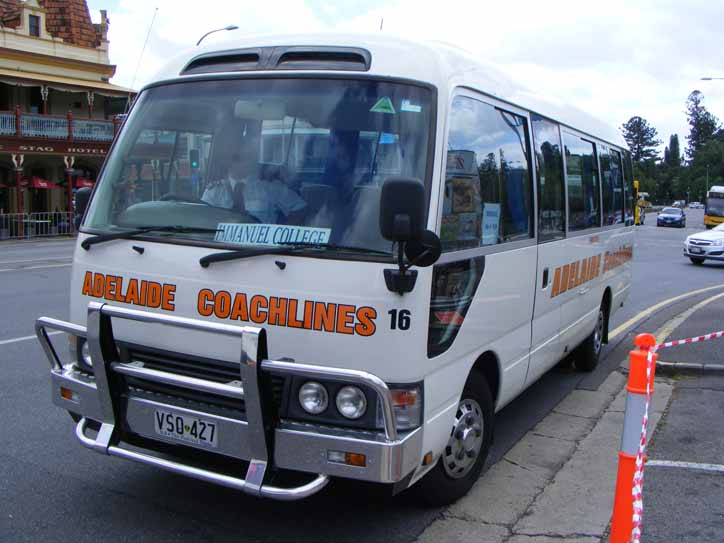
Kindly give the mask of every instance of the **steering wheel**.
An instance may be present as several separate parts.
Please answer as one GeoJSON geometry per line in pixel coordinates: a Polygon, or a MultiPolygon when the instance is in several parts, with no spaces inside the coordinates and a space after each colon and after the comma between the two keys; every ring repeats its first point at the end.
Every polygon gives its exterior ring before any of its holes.
{"type": "Polygon", "coordinates": [[[206,202],[200,199],[187,197],[176,193],[166,193],[160,197],[159,201],[177,201],[191,203],[200,203],[206,205],[211,205],[206,202]]]}

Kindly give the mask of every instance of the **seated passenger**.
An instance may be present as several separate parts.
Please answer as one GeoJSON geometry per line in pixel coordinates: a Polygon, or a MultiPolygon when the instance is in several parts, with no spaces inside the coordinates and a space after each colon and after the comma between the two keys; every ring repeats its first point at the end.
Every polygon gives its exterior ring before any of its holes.
{"type": "MultiPolygon", "coordinates": [[[[226,178],[211,183],[206,189],[201,199],[208,204],[229,209],[236,209],[250,214],[262,223],[274,224],[280,222],[291,224],[300,224],[307,203],[295,192],[287,187],[278,175],[270,175],[263,179],[248,174],[249,169],[238,154],[234,154],[231,158],[226,178]]],[[[253,163],[256,167],[256,160],[246,162],[253,163]]]]}

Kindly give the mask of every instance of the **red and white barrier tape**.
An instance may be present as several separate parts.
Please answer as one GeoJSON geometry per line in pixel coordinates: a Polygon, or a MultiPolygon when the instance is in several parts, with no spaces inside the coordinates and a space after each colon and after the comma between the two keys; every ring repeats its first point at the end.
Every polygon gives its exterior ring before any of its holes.
{"type": "Polygon", "coordinates": [[[671,341],[656,345],[649,349],[647,358],[646,375],[646,396],[644,413],[639,446],[636,459],[636,469],[634,474],[632,491],[633,497],[633,523],[631,539],[631,543],[640,543],[643,508],[642,494],[644,471],[644,458],[647,441],[648,416],[651,396],[651,377],[653,369],[653,355],[660,349],[701,342],[724,337],[724,330],[691,338],[671,341]]]}

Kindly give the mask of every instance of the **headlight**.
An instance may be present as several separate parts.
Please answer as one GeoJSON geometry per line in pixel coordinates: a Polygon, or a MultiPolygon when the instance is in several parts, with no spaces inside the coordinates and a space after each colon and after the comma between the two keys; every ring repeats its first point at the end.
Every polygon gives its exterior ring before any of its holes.
{"type": "Polygon", "coordinates": [[[724,238],[720,238],[713,241],[713,245],[718,246],[724,246],[724,238]]]}
{"type": "Polygon", "coordinates": [[[92,368],[92,360],[90,354],[89,347],[89,343],[85,340],[81,348],[81,357],[83,361],[87,366],[92,368]]]}
{"type": "Polygon", "coordinates": [[[300,387],[298,397],[301,407],[309,414],[317,415],[325,411],[328,405],[328,394],[326,389],[321,383],[310,381],[300,387]]]}
{"type": "Polygon", "coordinates": [[[359,418],[365,414],[367,406],[367,401],[364,392],[355,386],[345,386],[338,391],[336,398],[336,405],[339,413],[346,418],[354,420],[359,418]]]}

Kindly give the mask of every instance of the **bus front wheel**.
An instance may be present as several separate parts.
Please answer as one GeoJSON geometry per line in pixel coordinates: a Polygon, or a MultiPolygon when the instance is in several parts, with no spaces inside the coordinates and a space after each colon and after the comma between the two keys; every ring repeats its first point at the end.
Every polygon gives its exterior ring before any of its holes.
{"type": "Polygon", "coordinates": [[[447,444],[434,468],[424,476],[417,486],[418,496],[428,505],[439,506],[451,504],[466,494],[477,480],[483,468],[492,442],[493,420],[493,402],[490,388],[484,376],[473,370],[466,383],[453,422],[447,444]]]}

